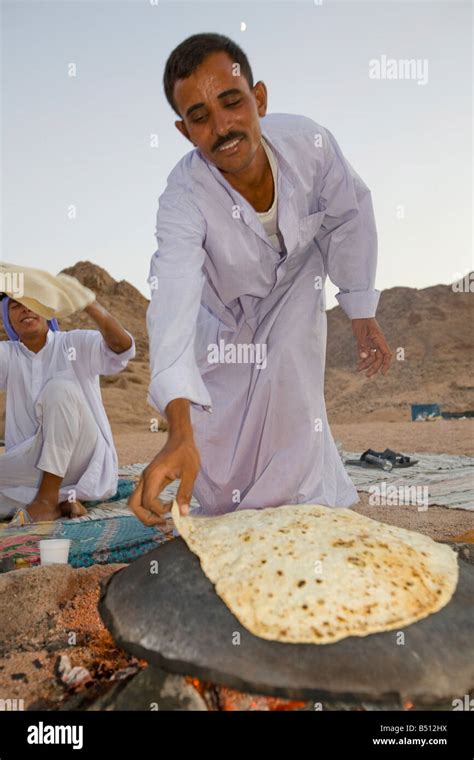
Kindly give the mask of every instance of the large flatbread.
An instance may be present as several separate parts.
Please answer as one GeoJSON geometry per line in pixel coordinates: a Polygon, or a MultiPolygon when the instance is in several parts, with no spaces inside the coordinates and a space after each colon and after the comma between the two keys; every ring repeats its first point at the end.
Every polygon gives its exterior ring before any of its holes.
{"type": "Polygon", "coordinates": [[[215,586],[216,591],[242,625],[252,633],[262,638],[284,642],[325,644],[337,641],[349,636],[365,636],[372,633],[402,628],[439,610],[449,602],[456,588],[458,577],[457,555],[451,548],[419,533],[385,524],[361,515],[349,509],[334,509],[317,505],[290,505],[258,510],[242,510],[215,517],[181,516],[176,500],[171,511],[175,525],[190,549],[199,557],[203,571],[215,586]]]}

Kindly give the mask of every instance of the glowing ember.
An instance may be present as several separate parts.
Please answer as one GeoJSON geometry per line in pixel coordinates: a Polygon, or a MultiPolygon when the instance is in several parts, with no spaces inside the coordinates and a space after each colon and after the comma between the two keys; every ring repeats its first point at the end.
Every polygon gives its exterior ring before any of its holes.
{"type": "Polygon", "coordinates": [[[198,692],[202,697],[204,697],[209,688],[209,684],[205,682],[199,680],[199,679],[186,676],[185,681],[193,686],[198,692]]]}
{"type": "Polygon", "coordinates": [[[250,711],[254,710],[263,711],[285,711],[301,709],[307,707],[307,702],[291,700],[280,698],[249,694],[232,689],[203,682],[196,678],[187,677],[186,681],[192,685],[206,701],[210,710],[235,711],[250,711]],[[210,691],[213,690],[213,699],[210,699],[210,691]],[[216,707],[216,700],[218,704],[216,707]]]}

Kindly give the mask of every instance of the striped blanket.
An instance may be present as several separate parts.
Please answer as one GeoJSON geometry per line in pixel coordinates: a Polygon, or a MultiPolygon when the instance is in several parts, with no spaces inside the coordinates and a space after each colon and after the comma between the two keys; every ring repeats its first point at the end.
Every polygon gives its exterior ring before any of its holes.
{"type": "Polygon", "coordinates": [[[85,567],[95,564],[106,564],[118,562],[130,562],[172,537],[172,521],[170,516],[167,520],[168,524],[161,529],[148,527],[132,514],[126,500],[135,487],[135,479],[123,478],[119,480],[117,493],[106,502],[84,502],[89,512],[85,516],[78,518],[36,523],[9,529],[8,522],[0,523],[0,573],[26,566],[40,565],[39,541],[45,538],[66,538],[71,539],[69,562],[73,567],[85,567]]]}

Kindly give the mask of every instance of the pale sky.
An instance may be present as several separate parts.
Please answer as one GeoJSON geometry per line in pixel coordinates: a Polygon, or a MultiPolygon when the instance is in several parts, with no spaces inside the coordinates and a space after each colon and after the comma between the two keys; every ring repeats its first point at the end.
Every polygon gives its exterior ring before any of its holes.
{"type": "MultiPolygon", "coordinates": [[[[48,1],[1,1],[2,52],[1,70],[2,196],[1,259],[55,272],[80,260],[90,260],[108,270],[114,278],[128,280],[148,296],[147,277],[150,258],[156,248],[154,233],[157,202],[172,168],[193,146],[175,130],[175,115],[165,98],[161,84],[165,62],[173,48],[191,34],[214,31],[233,38],[247,53],[255,79],[266,82],[270,112],[305,114],[332,131],[347,158],[372,190],[379,240],[379,260],[376,287],[382,290],[397,285],[419,288],[453,281],[472,269],[472,9],[469,2],[387,2],[281,1],[223,2],[134,0],[129,2],[77,0],[48,1]],[[369,78],[369,60],[416,59],[420,68],[418,78],[369,78]],[[151,134],[159,135],[159,148],[150,148],[151,134]],[[76,208],[76,219],[67,218],[70,206],[76,208]],[[76,65],[76,77],[67,75],[71,63],[76,65]]],[[[333,285],[328,290],[327,306],[335,305],[333,285]]]]}

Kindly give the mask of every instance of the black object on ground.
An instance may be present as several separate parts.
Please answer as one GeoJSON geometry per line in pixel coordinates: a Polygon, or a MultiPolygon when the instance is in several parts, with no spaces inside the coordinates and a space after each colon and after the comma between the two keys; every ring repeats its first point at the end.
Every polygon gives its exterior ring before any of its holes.
{"type": "Polygon", "coordinates": [[[419,460],[413,459],[406,455],[391,450],[387,448],[383,452],[379,452],[369,449],[362,453],[359,460],[345,460],[345,464],[355,465],[369,467],[375,467],[389,471],[393,468],[403,468],[410,467],[418,463],[419,460]]]}
{"type": "Polygon", "coordinates": [[[393,701],[394,697],[398,700],[433,706],[470,693],[474,687],[474,665],[472,632],[474,628],[474,566],[460,559],[458,585],[451,602],[438,612],[403,629],[404,638],[395,630],[358,637],[349,637],[333,644],[294,644],[269,641],[253,635],[242,626],[215,592],[213,585],[202,571],[199,561],[180,537],[162,545],[111,576],[102,587],[99,612],[118,645],[130,652],[169,672],[181,674],[248,692],[297,699],[393,701]]]}

